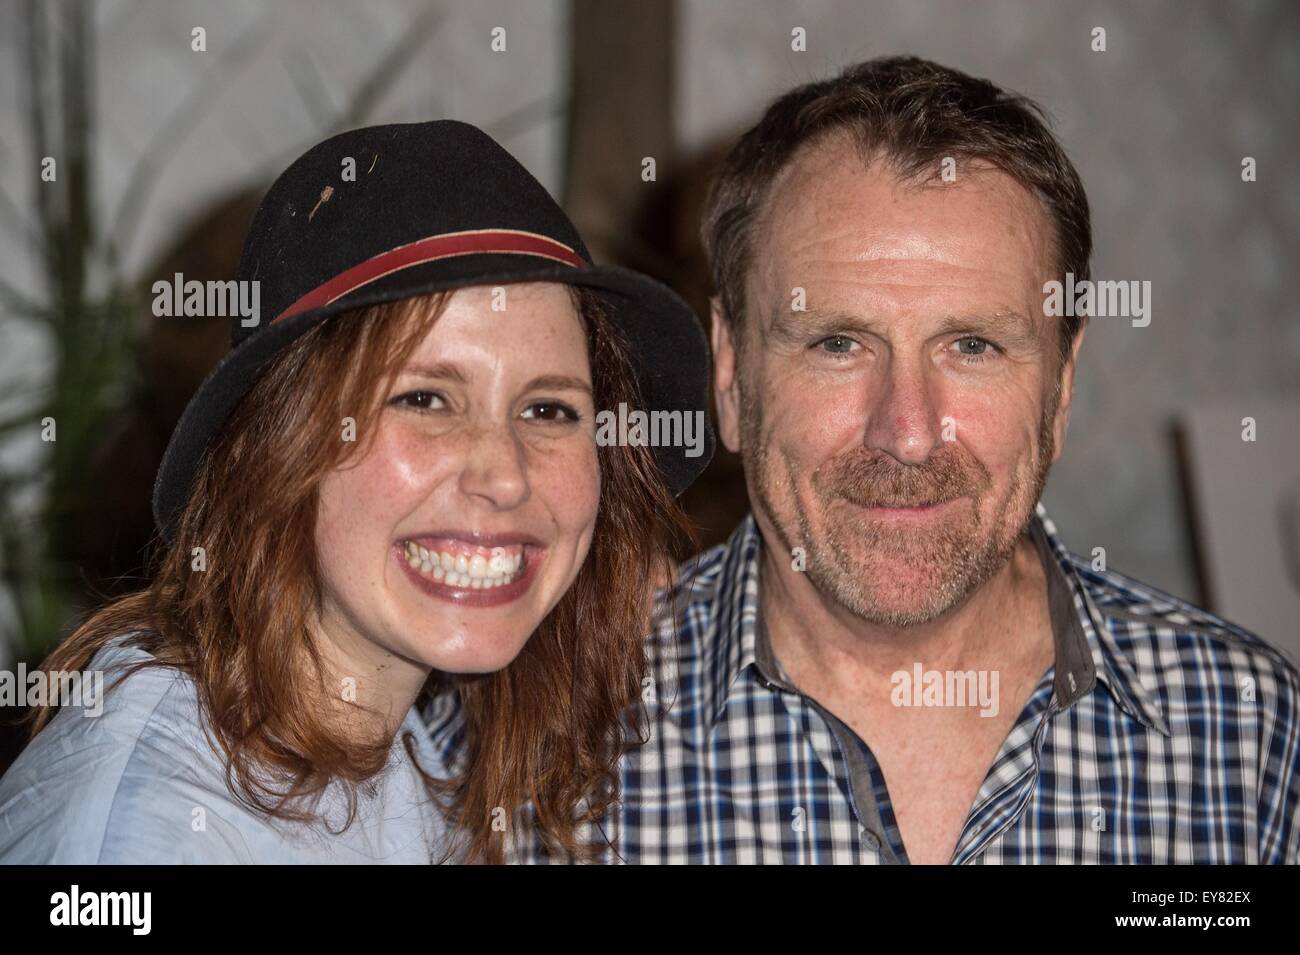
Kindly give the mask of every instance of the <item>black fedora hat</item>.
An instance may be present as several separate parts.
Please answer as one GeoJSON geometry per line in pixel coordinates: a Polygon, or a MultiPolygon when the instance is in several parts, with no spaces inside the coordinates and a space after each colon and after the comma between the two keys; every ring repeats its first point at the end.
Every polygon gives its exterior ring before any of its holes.
{"type": "Polygon", "coordinates": [[[259,282],[259,320],[249,327],[235,320],[230,352],[206,379],[182,415],[165,452],[154,487],[153,512],[160,532],[170,541],[207,445],[261,371],[279,351],[324,319],[344,311],[458,287],[528,281],[557,281],[588,287],[601,297],[630,347],[647,411],[704,412],[704,452],[689,458],[682,447],[654,447],[656,460],[673,494],[681,494],[710,461],[716,441],[708,415],[709,356],[702,327],[690,307],[665,285],[624,267],[596,266],[571,221],[536,179],[490,136],[468,123],[442,120],[365,128],[342,133],[308,150],[275,181],[259,206],[244,245],[238,279],[259,282]]]}

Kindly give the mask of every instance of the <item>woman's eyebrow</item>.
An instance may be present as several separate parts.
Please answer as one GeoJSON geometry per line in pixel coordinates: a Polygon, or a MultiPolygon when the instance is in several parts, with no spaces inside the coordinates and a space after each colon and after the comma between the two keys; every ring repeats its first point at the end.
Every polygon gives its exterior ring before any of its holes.
{"type": "Polygon", "coordinates": [[[592,388],[589,382],[580,377],[554,374],[537,376],[529,382],[525,390],[577,390],[592,395],[592,388]]]}
{"type": "MultiPolygon", "coordinates": [[[[402,374],[414,377],[442,380],[451,380],[463,384],[468,383],[468,376],[459,366],[448,362],[439,362],[432,364],[414,362],[403,367],[402,374]]],[[[535,377],[527,383],[524,390],[577,390],[592,395],[591,384],[581,377],[558,374],[548,374],[535,377]]]]}
{"type": "Polygon", "coordinates": [[[418,362],[410,362],[401,369],[401,374],[431,379],[447,379],[462,383],[467,383],[468,377],[460,367],[452,363],[446,362],[439,362],[432,364],[426,364],[418,362]]]}

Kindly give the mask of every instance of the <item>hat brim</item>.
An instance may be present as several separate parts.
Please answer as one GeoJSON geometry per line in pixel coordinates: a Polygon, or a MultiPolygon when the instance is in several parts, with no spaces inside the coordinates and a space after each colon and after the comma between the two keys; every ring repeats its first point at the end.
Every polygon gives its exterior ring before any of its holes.
{"type": "Polygon", "coordinates": [[[586,287],[596,292],[608,306],[610,317],[629,343],[645,410],[690,413],[703,411],[702,449],[662,445],[651,449],[671,493],[681,495],[707,466],[714,452],[716,440],[709,412],[709,354],[704,332],[692,309],[667,286],[635,271],[613,265],[580,268],[519,255],[475,254],[413,267],[388,275],[323,307],[278,320],[232,349],[207,377],[183,412],[165,451],[154,486],[153,509],[156,523],[164,538],[170,540],[189,497],[193,480],[208,446],[262,370],[286,346],[329,317],[358,308],[467,286],[552,281],[586,287]]]}

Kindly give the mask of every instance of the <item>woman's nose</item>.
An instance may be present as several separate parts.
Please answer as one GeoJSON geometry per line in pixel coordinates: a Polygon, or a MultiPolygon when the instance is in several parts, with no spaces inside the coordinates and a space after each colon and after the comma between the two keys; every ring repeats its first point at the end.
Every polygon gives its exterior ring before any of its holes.
{"type": "Polygon", "coordinates": [[[465,495],[480,499],[495,509],[505,510],[518,506],[526,500],[530,492],[527,474],[526,448],[507,424],[477,429],[469,442],[460,476],[460,489],[465,495]]]}

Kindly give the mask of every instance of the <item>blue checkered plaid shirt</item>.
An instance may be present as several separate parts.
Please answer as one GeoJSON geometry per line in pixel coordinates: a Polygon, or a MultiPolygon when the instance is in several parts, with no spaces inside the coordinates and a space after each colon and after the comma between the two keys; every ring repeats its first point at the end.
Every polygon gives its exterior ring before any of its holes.
{"type": "MultiPolygon", "coordinates": [[[[1222,619],[1113,571],[1097,571],[1065,549],[1040,504],[1030,530],[1047,570],[1056,655],[1000,748],[961,831],[951,863],[1296,863],[1300,858],[1300,673],[1278,650],[1222,619]]],[[[683,626],[659,625],[647,640],[650,686],[645,696],[648,739],[632,746],[622,760],[620,804],[593,838],[609,842],[606,861],[637,863],[890,863],[907,861],[884,778],[869,748],[833,715],[789,685],[770,651],[759,616],[759,534],[751,516],[720,546],[687,563],[675,593],[684,601],[683,626]]],[[[453,766],[462,729],[460,709],[451,695],[437,699],[427,714],[435,743],[453,766]]],[[[526,808],[514,822],[509,860],[556,863],[532,837],[526,808]]]]}

